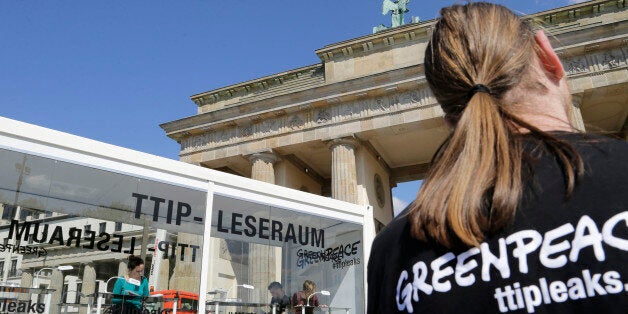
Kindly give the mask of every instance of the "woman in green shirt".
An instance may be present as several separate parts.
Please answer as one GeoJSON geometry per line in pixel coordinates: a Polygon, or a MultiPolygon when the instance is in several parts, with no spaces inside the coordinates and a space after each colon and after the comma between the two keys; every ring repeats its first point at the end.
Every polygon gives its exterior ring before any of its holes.
{"type": "Polygon", "coordinates": [[[141,313],[143,298],[149,296],[148,280],[143,276],[144,272],[144,261],[140,258],[133,255],[130,255],[128,259],[128,275],[123,278],[118,278],[114,285],[113,292],[114,296],[112,300],[115,310],[112,312],[121,314],[134,313],[141,313]]]}

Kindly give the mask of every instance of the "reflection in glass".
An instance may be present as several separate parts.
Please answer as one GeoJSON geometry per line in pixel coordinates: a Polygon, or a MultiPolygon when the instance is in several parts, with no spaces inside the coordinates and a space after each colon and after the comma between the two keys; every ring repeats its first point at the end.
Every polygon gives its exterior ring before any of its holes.
{"type": "Polygon", "coordinates": [[[350,309],[350,313],[363,313],[364,277],[362,226],[289,208],[280,208],[258,202],[219,195],[213,197],[212,217],[205,217],[207,191],[194,189],[79,165],[0,149],[0,285],[33,288],[51,288],[49,292],[36,294],[23,293],[12,299],[18,304],[34,303],[46,307],[44,312],[56,314],[61,310],[71,313],[86,313],[87,309],[106,310],[113,306],[113,286],[118,278],[126,278],[128,255],[137,255],[145,262],[143,277],[147,279],[151,297],[143,300],[147,310],[193,312],[198,308],[202,266],[208,267],[207,287],[210,310],[261,312],[270,312],[271,295],[267,287],[274,282],[281,283],[286,296],[298,292],[305,279],[316,282],[319,290],[330,294],[319,294],[321,304],[350,309]],[[205,219],[211,219],[209,250],[210,265],[201,265],[205,219]],[[71,265],[73,269],[58,269],[62,265],[71,265]]]}
{"type": "Polygon", "coordinates": [[[325,291],[320,297],[322,304],[345,308],[350,308],[351,313],[363,313],[362,297],[364,284],[362,254],[362,226],[355,224],[321,217],[316,215],[219,195],[215,195],[213,203],[211,269],[208,288],[211,292],[210,309],[216,310],[217,306],[226,311],[244,311],[254,306],[264,307],[263,311],[270,311],[271,295],[266,287],[273,282],[280,282],[287,296],[301,290],[304,281],[311,280],[316,282],[320,292],[325,291]],[[254,286],[255,290],[237,288],[244,284],[254,286]]]}
{"type": "MultiPolygon", "coordinates": [[[[10,285],[22,287],[50,287],[53,291],[49,296],[21,294],[16,304],[45,303],[47,313],[58,313],[61,309],[70,313],[84,312],[88,307],[106,309],[114,280],[108,279],[127,275],[126,258],[131,254],[144,258],[146,269],[144,275],[148,280],[152,295],[167,290],[189,291],[198,293],[200,285],[200,263],[206,199],[206,192],[21,153],[0,149],[0,285],[10,285]],[[133,195],[145,196],[144,202],[139,207],[138,198],[133,195]],[[59,269],[61,265],[73,267],[59,269]]],[[[163,300],[152,307],[164,306],[163,300]]]]}

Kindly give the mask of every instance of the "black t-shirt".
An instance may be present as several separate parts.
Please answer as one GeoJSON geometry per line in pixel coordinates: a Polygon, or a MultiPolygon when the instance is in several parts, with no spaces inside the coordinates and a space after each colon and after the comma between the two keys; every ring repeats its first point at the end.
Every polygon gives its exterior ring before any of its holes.
{"type": "Polygon", "coordinates": [[[534,179],[526,189],[512,225],[486,240],[479,248],[452,250],[438,245],[425,243],[412,238],[407,216],[401,215],[389,224],[374,241],[368,266],[368,314],[397,313],[593,313],[628,313],[628,142],[594,136],[568,133],[556,133],[559,137],[571,142],[581,155],[585,164],[585,173],[571,197],[566,199],[564,175],[554,158],[545,154],[533,163],[534,179]]]}

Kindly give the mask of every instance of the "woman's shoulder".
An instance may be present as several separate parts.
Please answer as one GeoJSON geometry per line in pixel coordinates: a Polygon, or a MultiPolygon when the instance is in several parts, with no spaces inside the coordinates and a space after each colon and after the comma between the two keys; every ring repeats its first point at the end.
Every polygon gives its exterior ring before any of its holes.
{"type": "Polygon", "coordinates": [[[571,144],[581,156],[584,165],[585,181],[592,178],[597,184],[601,181],[606,182],[618,182],[617,186],[621,186],[628,174],[628,163],[625,161],[628,160],[628,142],[617,138],[596,134],[567,133],[558,136],[571,144]]]}
{"type": "Polygon", "coordinates": [[[391,222],[387,225],[378,233],[373,242],[373,250],[379,249],[383,249],[388,247],[392,244],[396,243],[410,235],[409,211],[404,211],[397,216],[393,218],[391,222]]]}
{"type": "MultiPolygon", "coordinates": [[[[584,183],[588,180],[595,180],[595,182],[624,182],[627,175],[628,177],[628,163],[624,162],[628,159],[628,142],[617,138],[596,134],[561,132],[551,132],[556,138],[565,142],[571,146],[579,154],[584,168],[584,183]]],[[[534,139],[527,135],[524,139],[526,150],[531,153],[533,170],[537,177],[539,182],[553,182],[564,175],[554,155],[550,154],[545,150],[541,148],[540,141],[534,139]]]]}
{"type": "Polygon", "coordinates": [[[590,155],[598,157],[601,156],[605,156],[608,158],[618,157],[616,158],[625,158],[628,154],[628,142],[622,139],[613,136],[591,133],[557,132],[552,132],[553,135],[562,140],[567,142],[575,147],[585,158],[590,155]]]}

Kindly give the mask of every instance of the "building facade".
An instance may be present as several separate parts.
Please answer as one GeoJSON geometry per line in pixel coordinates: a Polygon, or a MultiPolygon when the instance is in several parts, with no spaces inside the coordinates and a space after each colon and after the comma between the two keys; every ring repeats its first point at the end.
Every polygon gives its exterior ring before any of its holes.
{"type": "MultiPolygon", "coordinates": [[[[190,163],[358,204],[373,206],[377,226],[386,225],[393,217],[391,188],[398,183],[424,178],[431,156],[449,132],[442,119],[443,113],[428,88],[423,71],[423,56],[435,21],[426,21],[383,30],[373,34],[329,45],[315,51],[322,62],[315,64],[190,96],[199,109],[196,115],[162,124],[167,135],[181,144],[180,160],[190,163]]],[[[567,72],[574,101],[574,124],[579,129],[607,133],[626,138],[628,109],[628,14],[625,1],[609,1],[597,0],[555,9],[523,17],[549,34],[567,72]]]]}

